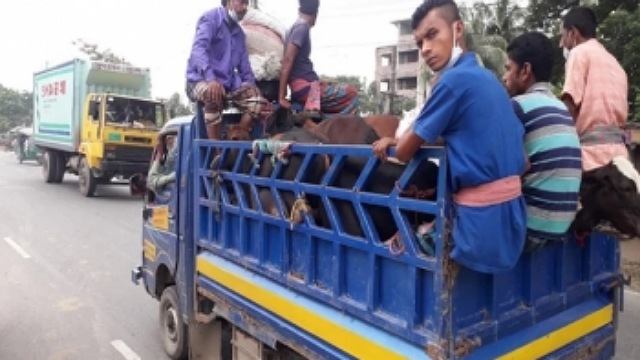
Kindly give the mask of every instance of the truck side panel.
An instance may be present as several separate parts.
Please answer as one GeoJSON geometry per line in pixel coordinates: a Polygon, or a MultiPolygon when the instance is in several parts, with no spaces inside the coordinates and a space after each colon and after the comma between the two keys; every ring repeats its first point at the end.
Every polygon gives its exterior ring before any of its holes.
{"type": "Polygon", "coordinates": [[[82,101],[84,96],[81,81],[81,64],[78,59],[56,67],[34,74],[34,119],[33,123],[35,144],[39,146],[70,152],[74,152],[78,147],[80,139],[79,131],[81,120],[80,112],[82,101]]]}
{"type": "MultiPolygon", "coordinates": [[[[614,321],[614,292],[618,291],[619,249],[617,240],[603,234],[592,234],[583,245],[572,238],[523,255],[513,270],[495,275],[477,273],[456,264],[448,258],[451,241],[448,234],[447,220],[452,207],[446,183],[446,161],[443,149],[422,149],[398,179],[397,187],[389,194],[377,194],[366,190],[365,184],[376,180],[371,177],[377,161],[368,146],[342,146],[292,145],[292,153],[304,157],[295,182],[281,179],[283,164],[278,162],[272,177],[259,177],[256,168],[241,171],[243,162],[252,151],[249,143],[196,140],[194,144],[194,230],[197,294],[212,294],[218,301],[241,302],[241,298],[257,309],[250,311],[248,304],[237,305],[259,323],[277,322],[272,328],[291,327],[300,330],[295,337],[303,348],[322,338],[324,346],[339,348],[345,358],[393,358],[394,349],[403,350],[396,357],[421,353],[437,359],[486,354],[491,358],[532,351],[540,358],[570,345],[577,351],[595,344],[581,342],[580,338],[598,340],[588,335],[605,331],[614,321]],[[340,202],[352,204],[367,235],[361,238],[345,234],[339,225],[331,229],[322,228],[307,214],[303,214],[301,223],[292,224],[284,211],[282,197],[291,192],[297,198],[317,196],[328,209],[340,202]],[[418,167],[417,162],[436,157],[440,164],[437,202],[400,197],[401,190],[418,167]],[[405,250],[398,253],[391,250],[378,235],[369,215],[372,206],[389,210],[389,221],[396,224],[405,250]],[[369,159],[354,188],[344,189],[332,185],[346,155],[369,159]],[[411,223],[417,213],[437,215],[434,235],[435,251],[432,256],[423,251],[411,223]],[[319,184],[305,181],[312,158],[325,154],[331,156],[333,164],[319,184]],[[275,216],[249,206],[250,200],[266,189],[276,198],[280,214],[275,216]],[[364,352],[374,348],[379,352],[386,351],[362,340],[379,338],[374,333],[405,345],[391,348],[390,357],[376,357],[364,352]],[[547,336],[561,330],[563,335],[556,338],[547,336]],[[224,168],[212,168],[212,164],[226,164],[224,168]],[[356,324],[366,330],[355,330],[356,324]]],[[[330,213],[333,224],[342,221],[330,213]]]]}
{"type": "Polygon", "coordinates": [[[81,140],[81,128],[87,94],[110,93],[147,99],[151,98],[151,82],[149,69],[117,64],[112,64],[76,59],[70,62],[34,74],[34,132],[37,145],[67,152],[76,152],[79,148],[81,140]]]}

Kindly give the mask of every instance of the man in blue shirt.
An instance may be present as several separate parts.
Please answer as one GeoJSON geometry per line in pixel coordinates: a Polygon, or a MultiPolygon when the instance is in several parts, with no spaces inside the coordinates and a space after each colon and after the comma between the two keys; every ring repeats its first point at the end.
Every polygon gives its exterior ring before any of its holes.
{"type": "Polygon", "coordinates": [[[542,33],[530,32],[517,37],[507,48],[508,59],[503,80],[508,91],[513,98],[515,110],[525,129],[525,146],[531,167],[522,178],[523,192],[527,206],[527,249],[532,251],[550,241],[562,241],[576,215],[582,172],[581,146],[573,120],[565,104],[553,94],[550,82],[554,60],[552,41],[542,33]]]}
{"type": "Polygon", "coordinates": [[[198,22],[195,36],[190,57],[188,61],[186,76],[187,83],[186,90],[187,95],[191,101],[203,103],[205,108],[205,122],[209,139],[220,139],[220,131],[221,113],[228,98],[236,107],[244,113],[241,123],[246,127],[250,127],[251,120],[260,115],[262,106],[265,102],[255,84],[255,78],[249,62],[245,41],[245,35],[238,23],[247,12],[248,0],[222,0],[222,6],[214,8],[202,15],[198,22]]]}
{"type": "Polygon", "coordinates": [[[514,112],[508,95],[496,75],[478,65],[475,53],[465,52],[464,29],[456,3],[451,0],[427,0],[415,10],[412,20],[415,40],[428,66],[440,76],[429,99],[424,106],[412,130],[407,131],[399,140],[384,138],[373,145],[377,157],[385,160],[388,147],[396,145],[396,157],[406,163],[424,143],[434,144],[441,137],[445,141],[449,171],[449,187],[453,194],[453,219],[452,230],[453,246],[451,257],[460,264],[479,272],[496,273],[511,269],[516,263],[523,249],[526,233],[526,210],[521,191],[520,176],[525,171],[525,161],[522,126],[514,112]]]}

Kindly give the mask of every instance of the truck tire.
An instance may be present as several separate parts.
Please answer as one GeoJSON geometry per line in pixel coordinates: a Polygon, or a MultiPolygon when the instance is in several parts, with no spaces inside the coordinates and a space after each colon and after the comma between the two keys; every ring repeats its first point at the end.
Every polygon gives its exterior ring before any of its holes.
{"type": "Polygon", "coordinates": [[[97,184],[97,179],[93,175],[89,166],[85,158],[80,159],[79,180],[79,189],[82,195],[86,197],[94,197],[97,184]]]}
{"type": "Polygon", "coordinates": [[[162,293],[160,300],[159,309],[160,331],[165,352],[172,360],[180,360],[187,359],[189,350],[187,337],[188,331],[187,327],[182,318],[178,296],[175,286],[168,286],[162,293]]]}
{"type": "Polygon", "coordinates": [[[66,159],[64,154],[60,152],[56,152],[55,154],[56,158],[56,163],[57,167],[56,176],[54,180],[54,183],[62,183],[64,176],[66,172],[66,159]]]}
{"type": "Polygon", "coordinates": [[[55,183],[58,176],[57,172],[59,168],[58,164],[58,157],[56,152],[51,150],[47,150],[43,153],[42,160],[42,174],[44,179],[46,183],[55,183]]]}

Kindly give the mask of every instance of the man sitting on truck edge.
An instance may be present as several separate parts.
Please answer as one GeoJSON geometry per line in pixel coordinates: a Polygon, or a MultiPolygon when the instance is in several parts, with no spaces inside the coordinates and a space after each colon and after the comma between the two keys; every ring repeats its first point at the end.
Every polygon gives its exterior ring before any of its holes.
{"type": "Polygon", "coordinates": [[[513,98],[514,108],[524,127],[525,133],[525,148],[529,159],[530,167],[522,178],[523,192],[527,206],[527,241],[524,251],[532,251],[551,241],[562,241],[576,215],[582,174],[582,161],[580,144],[573,120],[566,106],[554,95],[550,81],[554,62],[553,51],[553,44],[547,36],[538,32],[530,32],[515,38],[507,48],[508,58],[505,66],[506,70],[503,80],[508,92],[513,98]]]}
{"type": "Polygon", "coordinates": [[[247,12],[248,0],[222,0],[222,6],[213,9],[203,14],[198,21],[195,37],[186,72],[186,92],[189,100],[204,103],[205,121],[208,137],[212,139],[220,139],[222,112],[228,99],[240,110],[244,113],[240,123],[249,128],[253,119],[260,115],[262,106],[267,101],[262,98],[260,91],[255,85],[255,78],[251,68],[245,43],[245,35],[238,23],[247,12]]]}
{"type": "Polygon", "coordinates": [[[567,58],[565,81],[561,98],[567,106],[574,119],[582,146],[583,170],[587,171],[606,165],[617,156],[628,157],[628,151],[625,144],[623,128],[626,124],[628,115],[628,104],[627,100],[628,90],[627,75],[614,56],[610,54],[596,38],[597,19],[595,13],[589,7],[574,7],[563,17],[560,45],[564,50],[567,58]]]}
{"type": "Polygon", "coordinates": [[[496,273],[513,268],[522,252],[526,235],[526,210],[519,176],[525,172],[524,132],[506,91],[494,74],[478,65],[475,53],[465,51],[464,28],[456,3],[451,0],[427,0],[413,13],[412,26],[415,39],[423,57],[431,69],[438,73],[439,78],[413,127],[399,139],[383,138],[374,143],[374,152],[380,159],[386,159],[388,146],[396,145],[396,156],[400,161],[408,162],[424,142],[434,144],[440,136],[445,140],[449,174],[449,188],[453,194],[452,258],[460,264],[479,272],[496,273]]]}
{"type": "Polygon", "coordinates": [[[290,108],[291,104],[286,98],[288,85],[291,90],[291,100],[304,104],[305,113],[310,117],[319,117],[320,113],[339,114],[358,114],[359,106],[358,90],[349,84],[336,84],[320,81],[314,70],[312,61],[310,59],[311,47],[310,30],[316,23],[319,6],[319,0],[299,0],[299,17],[287,33],[284,46],[285,51],[281,70],[279,89],[279,103],[286,108],[290,108]]]}

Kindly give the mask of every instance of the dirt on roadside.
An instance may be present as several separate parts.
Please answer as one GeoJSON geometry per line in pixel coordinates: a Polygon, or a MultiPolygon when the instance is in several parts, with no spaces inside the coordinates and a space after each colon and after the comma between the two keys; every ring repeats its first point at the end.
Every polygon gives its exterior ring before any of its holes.
{"type": "Polygon", "coordinates": [[[630,276],[632,281],[631,288],[636,291],[640,291],[640,239],[635,239],[620,241],[621,249],[622,270],[625,276],[630,276]]]}

